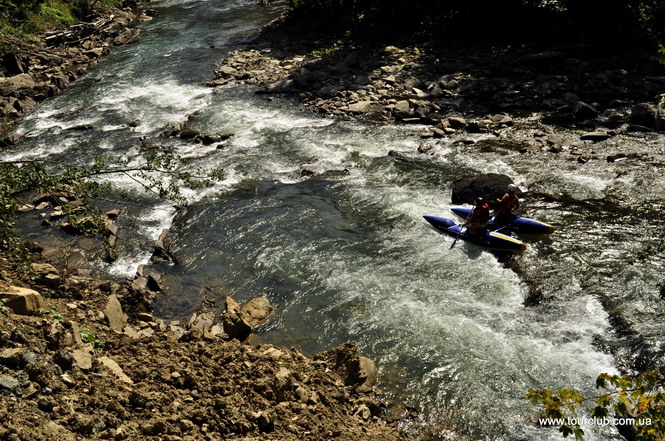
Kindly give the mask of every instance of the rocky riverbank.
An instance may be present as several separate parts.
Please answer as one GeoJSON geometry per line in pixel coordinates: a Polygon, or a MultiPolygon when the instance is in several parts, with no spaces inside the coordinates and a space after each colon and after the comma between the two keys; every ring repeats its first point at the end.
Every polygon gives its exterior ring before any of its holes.
{"type": "Polygon", "coordinates": [[[263,297],[241,306],[228,297],[222,318],[209,311],[196,314],[187,322],[165,322],[150,314],[153,294],[138,281],[112,282],[68,273],[45,261],[55,252],[34,247],[33,283],[16,282],[20,277],[11,271],[6,260],[1,262],[0,298],[6,298],[0,322],[0,438],[9,440],[146,439],[165,440],[290,439],[402,439],[398,431],[385,422],[386,408],[373,394],[377,373],[373,363],[359,354],[354,344],[346,344],[309,359],[295,349],[241,343],[238,339],[247,340],[252,329],[268,319],[272,310],[263,297]]]}
{"type": "Polygon", "coordinates": [[[612,49],[590,44],[547,48],[539,47],[456,47],[453,41],[444,46],[436,42],[401,46],[368,44],[301,36],[297,30],[278,19],[262,33],[251,49],[231,52],[219,65],[215,79],[207,83],[211,86],[241,83],[258,85],[268,94],[293,96],[313,111],[330,117],[347,119],[359,117],[370,120],[431,125],[422,136],[440,138],[459,133],[491,133],[514,124],[514,115],[539,113],[549,122],[579,128],[581,140],[600,140],[609,138],[621,132],[665,131],[665,109],[656,96],[665,92],[665,69],[646,55],[613,53],[612,49]]]}
{"type": "Polygon", "coordinates": [[[0,147],[5,147],[17,141],[17,136],[4,134],[18,118],[35,109],[38,103],[61,92],[70,83],[86,73],[108,55],[112,47],[134,43],[140,40],[140,31],[132,26],[136,21],[150,20],[154,10],[145,10],[137,15],[132,8],[127,7],[123,9],[116,9],[107,15],[94,17],[91,21],[79,23],[65,30],[49,32],[34,38],[21,40],[8,35],[3,35],[4,46],[12,48],[2,58],[2,66],[0,70],[0,120],[3,124],[0,139],[0,147]]]}

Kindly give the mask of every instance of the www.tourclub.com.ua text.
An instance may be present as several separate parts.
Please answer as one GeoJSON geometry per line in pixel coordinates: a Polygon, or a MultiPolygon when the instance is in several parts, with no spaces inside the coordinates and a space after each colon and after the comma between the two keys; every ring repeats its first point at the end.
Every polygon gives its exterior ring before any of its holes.
{"type": "Polygon", "coordinates": [[[565,424],[575,426],[575,425],[586,426],[603,426],[610,425],[623,426],[630,425],[649,426],[653,424],[650,418],[641,418],[637,419],[633,418],[616,418],[604,417],[602,418],[539,418],[539,424],[546,426],[560,426],[565,424]]]}

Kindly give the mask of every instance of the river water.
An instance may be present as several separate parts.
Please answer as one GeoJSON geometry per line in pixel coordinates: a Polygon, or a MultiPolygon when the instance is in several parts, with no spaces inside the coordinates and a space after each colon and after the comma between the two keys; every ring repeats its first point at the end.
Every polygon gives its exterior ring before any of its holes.
{"type": "MultiPolygon", "coordinates": [[[[259,341],[294,346],[310,355],[352,339],[380,367],[381,387],[389,398],[416,406],[420,415],[406,425],[413,434],[434,430],[457,440],[558,440],[558,431],[537,426],[538,412],[522,398],[529,388],[577,387],[591,395],[597,374],[616,371],[619,361],[635,366],[635,359],[661,353],[663,301],[658,297],[663,267],[662,243],[663,225],[655,213],[662,208],[657,189],[663,189],[662,151],[643,164],[627,161],[610,165],[601,160],[582,167],[575,161],[561,161],[554,167],[542,167],[541,158],[519,155],[519,136],[508,145],[496,145],[488,135],[476,135],[476,145],[440,143],[433,157],[416,153],[421,128],[335,121],[315,116],[279,99],[269,100],[245,85],[229,86],[215,92],[200,83],[212,77],[213,65],[229,51],[240,47],[278,12],[250,1],[153,1],[157,19],[144,25],[140,44],[116,49],[107,61],[25,119],[19,130],[26,138],[2,158],[46,158],[87,164],[100,154],[138,164],[141,143],[158,143],[182,157],[183,168],[224,167],[227,178],[210,189],[187,193],[191,205],[179,212],[145,192],[127,175],[112,178],[132,202],[120,218],[120,259],[98,267],[116,277],[133,277],[138,264],[148,262],[155,238],[168,226],[177,264],[156,264],[168,287],[155,310],[162,318],[185,318],[204,304],[220,303],[226,294],[241,302],[265,294],[276,309],[276,320],[260,332],[259,341]],[[537,200],[524,202],[530,215],[561,226],[551,238],[530,240],[529,250],[519,258],[523,275],[535,281],[547,300],[529,308],[523,303],[533,287],[491,254],[464,242],[450,250],[451,239],[434,232],[422,218],[422,214],[449,215],[451,181],[465,172],[505,172],[523,186],[534,186],[585,203],[537,200]],[[195,112],[190,126],[210,133],[230,132],[235,134],[219,148],[158,137],[167,124],[181,122],[195,112]],[[631,336],[616,333],[611,314],[622,316],[630,326],[631,336]],[[299,176],[303,167],[317,172],[340,171],[305,180],[299,176]],[[71,132],[62,129],[79,124],[91,124],[94,130],[71,132]],[[142,123],[133,129],[127,125],[137,119],[142,123]],[[412,153],[387,155],[392,150],[412,153]]],[[[586,427],[589,440],[620,439],[612,428],[586,427]]],[[[662,146],[663,139],[656,136],[640,141],[662,146]]]]}

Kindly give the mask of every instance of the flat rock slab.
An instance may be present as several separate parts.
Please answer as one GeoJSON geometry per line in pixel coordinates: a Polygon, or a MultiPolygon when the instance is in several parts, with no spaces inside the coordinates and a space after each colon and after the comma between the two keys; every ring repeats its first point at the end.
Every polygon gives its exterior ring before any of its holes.
{"type": "Polygon", "coordinates": [[[127,315],[123,313],[122,307],[116,295],[115,294],[108,296],[108,301],[103,311],[106,321],[109,327],[115,331],[122,332],[127,323],[127,315]]]}
{"type": "Polygon", "coordinates": [[[122,369],[115,360],[105,356],[98,359],[99,363],[112,373],[114,376],[124,383],[132,385],[134,381],[126,375],[122,369]]]}

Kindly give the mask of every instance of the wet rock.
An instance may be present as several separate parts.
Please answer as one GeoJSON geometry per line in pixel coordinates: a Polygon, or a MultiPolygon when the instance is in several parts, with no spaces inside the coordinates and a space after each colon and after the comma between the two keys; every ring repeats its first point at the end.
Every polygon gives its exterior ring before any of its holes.
{"type": "MultiPolygon", "coordinates": [[[[505,194],[507,190],[508,185],[513,184],[513,180],[509,176],[493,173],[472,175],[466,175],[459,178],[453,182],[452,197],[452,202],[456,204],[465,203],[472,203],[475,198],[481,197],[487,201],[491,202],[505,194]]],[[[521,191],[516,193],[520,195],[521,191]]]]}
{"type": "Polygon", "coordinates": [[[126,45],[135,43],[139,41],[141,33],[139,29],[133,30],[126,27],[113,41],[113,45],[126,45]]]}
{"type": "Polygon", "coordinates": [[[82,131],[93,130],[94,128],[92,125],[88,124],[79,124],[81,125],[77,125],[69,127],[64,129],[66,131],[82,131]]]}
{"type": "Polygon", "coordinates": [[[7,147],[13,145],[21,139],[21,135],[20,135],[16,133],[12,133],[0,139],[0,148],[5,147],[7,147]]]}
{"type": "Polygon", "coordinates": [[[168,228],[163,230],[155,244],[155,248],[151,260],[152,262],[159,260],[174,261],[173,257],[170,252],[168,242],[167,244],[166,240],[170,231],[168,228]]]}
{"type": "Polygon", "coordinates": [[[0,288],[0,298],[6,298],[8,300],[5,306],[12,310],[14,313],[22,315],[28,315],[41,314],[45,307],[45,302],[42,296],[36,291],[26,288],[11,286],[7,288],[0,288]]]}
{"type": "Polygon", "coordinates": [[[252,329],[263,324],[272,316],[273,309],[266,297],[258,297],[245,304],[241,308],[241,313],[243,321],[248,324],[252,329]]]}

